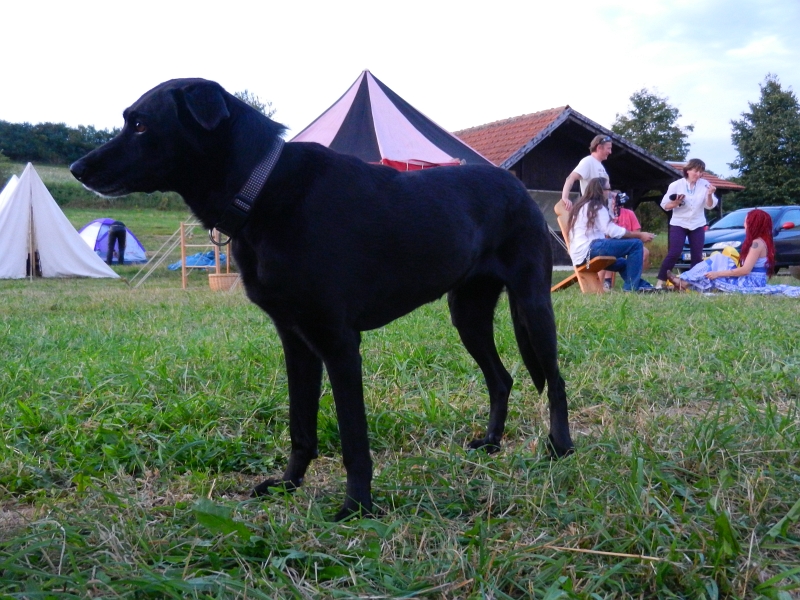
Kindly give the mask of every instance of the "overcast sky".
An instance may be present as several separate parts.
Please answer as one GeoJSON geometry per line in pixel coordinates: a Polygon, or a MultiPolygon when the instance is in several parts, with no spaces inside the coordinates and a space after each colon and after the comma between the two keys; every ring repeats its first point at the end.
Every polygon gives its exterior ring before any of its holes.
{"type": "Polygon", "coordinates": [[[628,111],[630,93],[644,87],[666,97],[681,113],[680,125],[694,124],[689,157],[701,157],[713,171],[728,176],[735,153],[730,141],[730,123],[759,98],[759,86],[769,72],[797,93],[800,85],[800,0],[563,0],[386,2],[349,0],[182,2],[168,0],[127,2],[78,0],[6,2],[0,10],[3,85],[0,89],[0,120],[15,122],[60,122],[104,128],[122,126],[121,111],[158,82],[177,77],[202,77],[220,82],[230,92],[248,89],[278,109],[274,118],[288,126],[291,138],[337,100],[365,68],[436,123],[451,131],[566,104],[607,128],[617,115],[628,111]]]}

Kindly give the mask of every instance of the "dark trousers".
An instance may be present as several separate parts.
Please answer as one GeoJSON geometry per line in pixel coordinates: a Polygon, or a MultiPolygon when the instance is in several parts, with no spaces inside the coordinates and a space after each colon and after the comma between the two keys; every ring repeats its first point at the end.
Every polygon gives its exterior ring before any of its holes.
{"type": "Polygon", "coordinates": [[[112,228],[109,229],[108,236],[107,256],[106,263],[112,265],[115,243],[118,247],[118,264],[124,264],[124,257],[126,242],[126,231],[124,227],[118,229],[112,228]]]}
{"type": "Polygon", "coordinates": [[[677,226],[669,225],[668,250],[666,257],[662,263],[657,278],[662,281],[667,281],[667,271],[674,267],[681,255],[686,238],[688,237],[691,255],[691,267],[702,261],[702,254],[705,237],[705,229],[702,227],[692,230],[677,226]]]}

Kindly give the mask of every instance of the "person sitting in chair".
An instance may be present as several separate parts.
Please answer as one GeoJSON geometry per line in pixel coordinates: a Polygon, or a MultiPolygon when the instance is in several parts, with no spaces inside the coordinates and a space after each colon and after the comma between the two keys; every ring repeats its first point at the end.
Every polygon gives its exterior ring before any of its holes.
{"type": "Polygon", "coordinates": [[[620,273],[624,281],[623,291],[639,291],[643,264],[643,243],[651,241],[654,236],[650,232],[630,231],[613,223],[610,215],[606,196],[611,189],[606,178],[593,178],[588,182],[585,193],[572,207],[570,211],[567,229],[570,239],[569,251],[573,264],[576,268],[589,262],[591,256],[612,256],[618,259],[616,263],[606,269],[620,273]]]}

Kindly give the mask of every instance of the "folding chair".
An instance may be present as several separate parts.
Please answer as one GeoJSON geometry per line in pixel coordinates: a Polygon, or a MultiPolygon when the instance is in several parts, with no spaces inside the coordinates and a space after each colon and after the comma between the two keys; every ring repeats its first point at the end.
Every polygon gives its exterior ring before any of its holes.
{"type": "MultiPolygon", "coordinates": [[[[577,281],[583,293],[604,293],[603,283],[598,276],[598,272],[603,270],[610,266],[616,262],[616,258],[609,256],[592,257],[588,263],[574,268],[575,273],[568,277],[551,288],[551,293],[563,290],[571,286],[577,281]]],[[[562,202],[557,202],[554,208],[557,218],[567,249],[569,248],[568,221],[568,213],[564,208],[562,202]]]]}

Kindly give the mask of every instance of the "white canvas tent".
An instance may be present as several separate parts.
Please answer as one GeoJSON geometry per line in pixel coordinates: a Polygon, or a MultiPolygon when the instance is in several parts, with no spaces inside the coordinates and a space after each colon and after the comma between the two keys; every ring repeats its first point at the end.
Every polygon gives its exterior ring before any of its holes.
{"type": "Polygon", "coordinates": [[[14,173],[9,180],[6,185],[0,193],[0,210],[11,195],[16,187],[19,179],[14,173]]]}
{"type": "Polygon", "coordinates": [[[0,279],[17,279],[27,277],[29,257],[38,256],[42,277],[69,277],[118,278],[117,274],[100,259],[85,243],[60,209],[31,164],[29,163],[10,194],[0,206],[0,279]]]}

